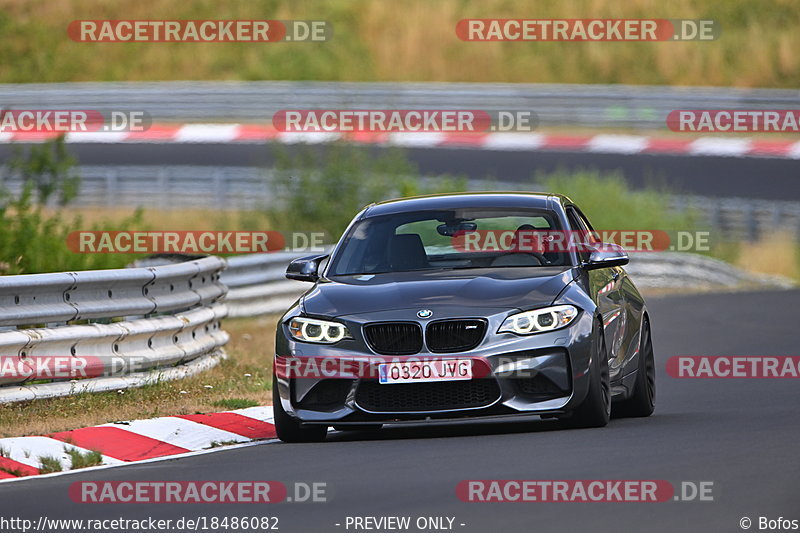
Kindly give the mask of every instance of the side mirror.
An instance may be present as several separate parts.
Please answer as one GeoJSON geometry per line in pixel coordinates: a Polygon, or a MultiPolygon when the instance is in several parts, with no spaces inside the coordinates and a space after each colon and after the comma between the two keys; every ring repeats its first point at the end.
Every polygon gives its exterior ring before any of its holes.
{"type": "Polygon", "coordinates": [[[584,262],[582,266],[586,270],[591,270],[625,265],[629,263],[629,257],[622,247],[616,244],[610,243],[599,243],[593,246],[588,261],[584,262]]]}
{"type": "Polygon", "coordinates": [[[289,264],[285,273],[285,277],[289,279],[301,281],[316,282],[319,278],[318,270],[321,262],[329,256],[327,255],[316,255],[295,259],[289,264]]]}

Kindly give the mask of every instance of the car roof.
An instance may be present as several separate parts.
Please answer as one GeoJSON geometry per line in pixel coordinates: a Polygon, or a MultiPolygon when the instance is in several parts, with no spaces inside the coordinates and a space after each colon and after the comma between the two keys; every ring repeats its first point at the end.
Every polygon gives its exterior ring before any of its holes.
{"type": "Polygon", "coordinates": [[[558,204],[563,205],[571,203],[568,197],[559,194],[527,192],[496,192],[469,192],[436,194],[396,199],[372,204],[366,207],[362,216],[367,217],[396,214],[413,211],[464,208],[504,207],[554,210],[558,204]]]}

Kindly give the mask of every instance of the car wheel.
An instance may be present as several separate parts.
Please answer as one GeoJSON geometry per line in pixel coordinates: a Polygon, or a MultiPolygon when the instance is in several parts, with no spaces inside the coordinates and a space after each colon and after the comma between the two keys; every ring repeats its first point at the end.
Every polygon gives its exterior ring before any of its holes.
{"type": "Polygon", "coordinates": [[[589,370],[590,376],[590,382],[586,397],[581,405],[573,411],[572,416],[564,420],[569,427],[587,428],[592,427],[603,427],[608,424],[611,414],[611,399],[609,377],[608,361],[602,326],[598,324],[598,330],[595,334],[595,347],[593,351],[591,365],[589,370]]]}
{"type": "Polygon", "coordinates": [[[278,392],[277,379],[273,376],[273,387],[272,391],[273,401],[274,420],[277,436],[281,440],[288,443],[309,442],[320,442],[325,439],[327,432],[327,426],[311,426],[303,427],[297,419],[287,414],[282,407],[280,397],[278,392]]]}
{"type": "MultiPolygon", "coordinates": [[[[640,345],[640,354],[636,377],[631,397],[619,403],[619,415],[625,417],[644,417],[649,416],[654,412],[656,391],[654,354],[650,332],[649,322],[645,320],[642,329],[640,345]]],[[[617,406],[615,406],[615,416],[617,413],[617,406]]]]}

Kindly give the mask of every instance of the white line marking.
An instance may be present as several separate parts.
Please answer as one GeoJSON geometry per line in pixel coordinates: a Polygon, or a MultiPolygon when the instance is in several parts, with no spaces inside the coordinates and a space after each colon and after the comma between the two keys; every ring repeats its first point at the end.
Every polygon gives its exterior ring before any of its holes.
{"type": "Polygon", "coordinates": [[[296,144],[300,143],[305,144],[318,144],[336,141],[341,138],[341,134],[337,132],[283,132],[278,135],[277,139],[281,142],[287,144],[296,144]]]}
{"type": "Polygon", "coordinates": [[[589,152],[616,153],[629,154],[642,152],[648,147],[648,138],[643,136],[622,135],[608,134],[601,134],[592,137],[587,146],[589,152]]]}
{"type": "Polygon", "coordinates": [[[182,126],[177,132],[174,138],[175,142],[197,143],[210,142],[218,142],[225,143],[234,141],[239,133],[239,124],[191,124],[182,126]]]}
{"type": "Polygon", "coordinates": [[[130,132],[123,131],[117,132],[91,131],[93,132],[70,132],[66,134],[65,141],[71,143],[116,143],[123,142],[130,136],[130,132]]]}
{"type": "MultiPolygon", "coordinates": [[[[7,452],[7,457],[16,461],[36,468],[40,466],[39,458],[43,456],[51,456],[60,460],[65,469],[71,468],[71,460],[64,450],[66,448],[75,449],[87,454],[89,450],[47,437],[41,436],[30,436],[26,437],[0,438],[0,446],[7,452]]],[[[103,456],[103,462],[109,465],[123,462],[110,457],[103,456]]]]}
{"type": "Polygon", "coordinates": [[[439,145],[445,139],[445,135],[440,132],[395,132],[388,135],[387,144],[398,146],[419,147],[430,147],[439,145]]]}
{"type": "Polygon", "coordinates": [[[800,159],[800,142],[796,142],[785,152],[785,156],[791,158],[796,159],[800,159]]]}
{"type": "Polygon", "coordinates": [[[750,148],[750,141],[746,139],[731,139],[710,137],[708,138],[701,138],[694,141],[688,145],[689,152],[693,155],[708,155],[731,156],[738,156],[745,155],[750,148]]]}
{"type": "Polygon", "coordinates": [[[274,415],[272,406],[259,406],[240,409],[228,412],[235,413],[244,416],[269,423],[273,423],[274,419],[274,415]]]}
{"type": "Polygon", "coordinates": [[[106,464],[98,466],[39,475],[4,479],[0,479],[0,483],[9,482],[17,482],[25,480],[33,480],[94,471],[118,467],[128,467],[147,463],[151,463],[219,452],[260,445],[277,443],[281,441],[275,439],[249,442],[216,448],[194,451],[185,453],[154,458],[131,462],[122,462],[111,464],[106,464]]]}
{"type": "Polygon", "coordinates": [[[175,417],[162,417],[148,420],[136,420],[125,423],[109,423],[96,427],[114,427],[176,446],[190,450],[200,450],[208,448],[214,443],[233,442],[241,443],[252,440],[240,435],[188,420],[175,417]]]}
{"type": "Polygon", "coordinates": [[[545,140],[545,136],[541,134],[503,133],[493,133],[488,135],[480,145],[482,149],[515,151],[522,150],[531,150],[536,149],[543,145],[545,140]]]}

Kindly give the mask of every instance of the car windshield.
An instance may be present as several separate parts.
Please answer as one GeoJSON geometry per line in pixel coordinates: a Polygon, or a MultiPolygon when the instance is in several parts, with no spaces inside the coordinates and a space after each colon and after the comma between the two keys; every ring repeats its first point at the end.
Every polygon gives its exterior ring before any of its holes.
{"type": "Polygon", "coordinates": [[[555,213],[551,211],[528,209],[470,208],[462,209],[411,212],[371,217],[355,223],[343,238],[342,244],[332,260],[328,275],[332,276],[432,270],[523,267],[562,266],[570,264],[569,255],[562,251],[548,251],[537,237],[561,230],[555,213]]]}

